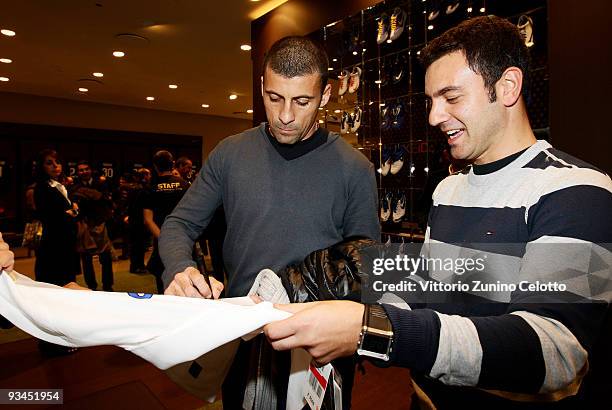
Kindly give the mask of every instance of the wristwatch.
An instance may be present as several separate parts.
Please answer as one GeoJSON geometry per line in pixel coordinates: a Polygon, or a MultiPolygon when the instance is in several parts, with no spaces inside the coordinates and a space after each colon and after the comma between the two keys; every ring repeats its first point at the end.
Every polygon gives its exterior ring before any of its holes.
{"type": "Polygon", "coordinates": [[[384,361],[389,361],[391,351],[393,342],[393,332],[391,324],[384,309],[378,304],[372,305],[365,305],[362,328],[358,345],[357,354],[361,356],[366,356],[378,359],[384,361]]]}

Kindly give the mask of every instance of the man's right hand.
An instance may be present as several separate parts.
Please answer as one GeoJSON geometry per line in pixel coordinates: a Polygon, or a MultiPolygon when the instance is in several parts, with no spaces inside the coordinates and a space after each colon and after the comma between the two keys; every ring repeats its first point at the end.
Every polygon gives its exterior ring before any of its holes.
{"type": "Polygon", "coordinates": [[[165,295],[170,295],[191,297],[200,298],[209,298],[218,299],[225,285],[212,277],[209,277],[212,289],[212,293],[199,269],[193,267],[189,267],[183,271],[176,274],[175,275],[173,280],[164,292],[165,295]]]}

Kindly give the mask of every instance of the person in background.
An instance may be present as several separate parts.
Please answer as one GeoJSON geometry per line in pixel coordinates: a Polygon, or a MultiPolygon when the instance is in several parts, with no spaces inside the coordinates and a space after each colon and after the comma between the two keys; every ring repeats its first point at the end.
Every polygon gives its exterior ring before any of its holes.
{"type": "Polygon", "coordinates": [[[82,160],[77,163],[77,179],[70,192],[70,197],[78,204],[81,212],[80,221],[81,234],[79,238],[79,245],[85,280],[88,287],[93,290],[97,289],[97,282],[93,262],[93,256],[97,254],[102,270],[102,283],[104,291],[113,291],[114,275],[112,261],[112,245],[106,224],[113,216],[113,203],[111,197],[111,192],[106,181],[93,176],[89,161],[82,160]]]}
{"type": "MultiPolygon", "coordinates": [[[[35,271],[35,277],[37,281],[63,286],[76,280],[76,275],[80,273],[79,255],[77,251],[77,226],[76,219],[79,213],[78,205],[69,199],[66,187],[60,182],[62,178],[62,164],[56,151],[49,149],[45,149],[39,153],[36,164],[35,176],[36,182],[34,193],[35,217],[42,222],[43,232],[39,247],[36,252],[35,271]]],[[[75,350],[41,341],[38,346],[44,354],[51,355],[70,353],[75,350]]]]}
{"type": "Polygon", "coordinates": [[[187,156],[181,156],[176,161],[175,168],[178,172],[180,177],[182,178],[190,184],[192,183],[194,178],[193,163],[187,156]]]}
{"type": "Polygon", "coordinates": [[[173,175],[173,170],[174,162],[172,154],[165,150],[160,150],[154,156],[152,160],[156,175],[153,185],[144,195],[142,200],[144,224],[151,233],[154,239],[153,253],[151,255],[146,268],[155,276],[158,293],[163,294],[164,290],[162,275],[164,271],[164,266],[159,254],[158,239],[160,235],[160,229],[165,219],[172,211],[181,199],[188,188],[189,184],[181,178],[173,175]]]}
{"type": "Polygon", "coordinates": [[[128,193],[127,203],[127,217],[129,244],[130,265],[129,269],[130,273],[141,274],[147,273],[145,265],[145,253],[146,249],[150,243],[150,233],[144,223],[142,200],[145,192],[150,189],[151,171],[146,168],[140,168],[135,173],[134,177],[135,183],[128,193]]]}

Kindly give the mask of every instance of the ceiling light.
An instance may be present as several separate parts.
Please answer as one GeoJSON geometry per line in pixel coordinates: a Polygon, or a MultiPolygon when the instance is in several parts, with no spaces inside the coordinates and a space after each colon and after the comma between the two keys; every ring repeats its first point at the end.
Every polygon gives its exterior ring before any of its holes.
{"type": "Polygon", "coordinates": [[[328,67],[328,71],[333,71],[334,70],[333,67],[328,67]]]}
{"type": "Polygon", "coordinates": [[[202,106],[201,104],[202,108],[208,108],[211,106],[208,104],[202,104],[202,106]]]}
{"type": "Polygon", "coordinates": [[[357,51],[353,51],[353,55],[358,55],[358,52],[357,51]]]}
{"type": "Polygon", "coordinates": [[[145,98],[147,99],[145,100],[150,101],[154,101],[155,99],[155,97],[150,96],[145,98]]]}
{"type": "Polygon", "coordinates": [[[100,78],[104,76],[104,74],[100,72],[95,72],[91,74],[95,77],[96,77],[100,78]]]}
{"type": "Polygon", "coordinates": [[[9,80],[9,78],[5,77],[0,77],[0,82],[8,82],[9,80]]]}
{"type": "Polygon", "coordinates": [[[390,39],[386,40],[386,42],[390,44],[391,42],[392,44],[392,40],[390,39]]]}
{"type": "Polygon", "coordinates": [[[253,110],[251,109],[247,109],[246,112],[248,114],[252,114],[253,112],[253,110]]]}
{"type": "Polygon", "coordinates": [[[113,54],[113,56],[118,57],[124,57],[125,55],[125,53],[121,51],[114,51],[113,54]]]}
{"type": "Polygon", "coordinates": [[[380,80],[375,80],[374,83],[376,84],[380,84],[383,82],[380,80]]]}
{"type": "Polygon", "coordinates": [[[332,61],[332,62],[336,62],[339,60],[337,58],[333,58],[332,61]]]}
{"type": "Polygon", "coordinates": [[[79,90],[77,91],[84,93],[88,92],[88,89],[86,88],[81,87],[77,89],[79,90]]]}
{"type": "Polygon", "coordinates": [[[2,34],[6,36],[7,36],[11,37],[16,35],[17,34],[13,31],[8,29],[1,29],[0,32],[2,34]]]}
{"type": "Polygon", "coordinates": [[[321,107],[320,107],[317,109],[321,111],[324,109],[321,107]]]}
{"type": "Polygon", "coordinates": [[[333,111],[335,112],[333,113],[338,113],[343,112],[339,109],[337,109],[333,111]]]}
{"type": "Polygon", "coordinates": [[[229,97],[230,100],[235,100],[239,97],[235,94],[231,94],[229,97]]]}
{"type": "Polygon", "coordinates": [[[319,119],[319,121],[318,122],[322,124],[323,122],[324,124],[324,120],[319,119]]]}
{"type": "Polygon", "coordinates": [[[428,28],[428,30],[433,30],[434,26],[432,25],[430,25],[426,28],[428,28]]]}
{"type": "Polygon", "coordinates": [[[251,46],[247,44],[244,44],[240,46],[240,49],[244,51],[250,51],[252,47],[251,46]]]}
{"type": "Polygon", "coordinates": [[[7,58],[0,58],[0,63],[3,63],[8,64],[12,63],[12,60],[7,58]]]}
{"type": "Polygon", "coordinates": [[[467,10],[468,13],[471,13],[473,9],[471,8],[473,7],[468,7],[467,10]]]}
{"type": "Polygon", "coordinates": [[[480,10],[481,13],[484,13],[486,11],[485,7],[482,7],[480,10]]]}
{"type": "Polygon", "coordinates": [[[356,149],[360,150],[364,150],[364,148],[363,147],[359,147],[356,149]]]}
{"type": "Polygon", "coordinates": [[[177,89],[178,87],[178,86],[174,84],[170,84],[167,86],[171,89],[177,89]]]}

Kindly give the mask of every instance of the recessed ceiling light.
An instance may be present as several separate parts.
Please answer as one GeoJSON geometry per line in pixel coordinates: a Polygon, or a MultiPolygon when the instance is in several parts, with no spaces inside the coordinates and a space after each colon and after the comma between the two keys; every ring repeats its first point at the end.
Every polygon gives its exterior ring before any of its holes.
{"type": "Polygon", "coordinates": [[[328,67],[328,71],[333,71],[334,70],[333,67],[328,67]]]}
{"type": "Polygon", "coordinates": [[[16,35],[17,34],[13,31],[8,29],[1,29],[0,32],[2,34],[6,36],[7,36],[11,37],[16,35]]]}
{"type": "Polygon", "coordinates": [[[12,60],[7,58],[0,58],[0,63],[3,63],[8,64],[12,63],[12,60]]]}
{"type": "Polygon", "coordinates": [[[77,89],[79,90],[77,91],[84,93],[88,92],[88,89],[86,88],[81,87],[77,89]]]}
{"type": "Polygon", "coordinates": [[[390,43],[389,44],[393,42],[391,41],[393,40],[390,39],[386,40],[386,43],[390,43]]]}
{"type": "Polygon", "coordinates": [[[174,84],[170,84],[167,86],[171,89],[177,89],[178,87],[178,86],[174,84]]]}
{"type": "Polygon", "coordinates": [[[9,78],[7,77],[0,77],[0,82],[8,82],[9,80],[9,78]]]}
{"type": "Polygon", "coordinates": [[[100,72],[94,72],[92,75],[96,77],[99,77],[100,78],[104,76],[104,74],[100,72]]]}
{"type": "Polygon", "coordinates": [[[426,28],[428,28],[428,30],[433,30],[434,26],[432,25],[430,25],[426,28]]]}
{"type": "Polygon", "coordinates": [[[249,51],[253,48],[251,46],[247,44],[244,44],[240,46],[240,49],[244,51],[249,51]]]}
{"type": "Polygon", "coordinates": [[[113,54],[113,56],[118,57],[124,57],[125,55],[125,53],[121,51],[114,51],[113,54]]]}
{"type": "Polygon", "coordinates": [[[468,7],[467,10],[468,13],[471,13],[472,11],[472,7],[468,7]]]}
{"type": "Polygon", "coordinates": [[[251,109],[247,109],[246,112],[248,114],[252,114],[253,112],[253,110],[251,109]]]}
{"type": "Polygon", "coordinates": [[[150,101],[154,101],[155,99],[155,97],[150,96],[145,98],[147,99],[145,100],[150,101]]]}
{"type": "Polygon", "coordinates": [[[230,100],[235,100],[239,97],[235,94],[231,94],[229,97],[230,100]]]}
{"type": "Polygon", "coordinates": [[[201,106],[204,108],[208,108],[211,106],[208,104],[202,104],[201,106]]]}
{"type": "Polygon", "coordinates": [[[353,51],[353,55],[358,55],[358,52],[357,51],[353,51]]]}
{"type": "Polygon", "coordinates": [[[333,62],[337,62],[338,61],[337,58],[333,58],[332,61],[333,62]]]}
{"type": "Polygon", "coordinates": [[[482,7],[480,10],[481,13],[484,13],[486,11],[485,7],[482,7]]]}

